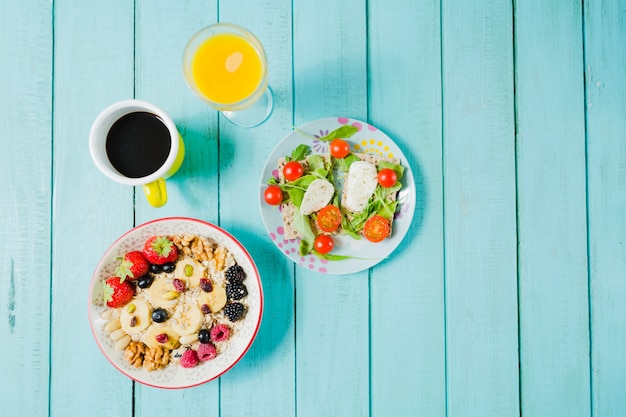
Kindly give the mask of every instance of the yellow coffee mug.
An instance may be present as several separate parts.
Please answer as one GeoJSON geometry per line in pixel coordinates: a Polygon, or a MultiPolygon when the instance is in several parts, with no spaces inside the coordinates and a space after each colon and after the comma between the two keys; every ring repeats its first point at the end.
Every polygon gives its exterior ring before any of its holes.
{"type": "Polygon", "coordinates": [[[118,183],[135,186],[141,185],[148,202],[155,207],[162,207],[167,201],[167,192],[165,179],[171,177],[180,167],[184,159],[185,149],[183,140],[171,118],[157,106],[142,100],[131,99],[114,103],[101,112],[92,125],[89,141],[90,153],[95,164],[102,173],[118,183]]]}

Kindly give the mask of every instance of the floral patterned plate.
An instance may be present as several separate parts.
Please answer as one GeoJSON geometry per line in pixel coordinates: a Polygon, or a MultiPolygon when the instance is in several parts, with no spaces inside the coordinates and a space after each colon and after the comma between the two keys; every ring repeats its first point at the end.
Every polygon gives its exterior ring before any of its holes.
{"type": "Polygon", "coordinates": [[[172,217],[151,221],[131,229],[114,242],[103,255],[94,272],[91,284],[88,309],[89,320],[95,340],[104,355],[114,367],[128,377],[145,385],[161,388],[185,388],[195,386],[217,378],[233,367],[245,354],[251,345],[259,329],[263,307],[263,295],[260,276],[253,260],[245,248],[230,234],[217,226],[200,220],[180,217],[172,217]],[[173,236],[183,234],[196,235],[205,237],[216,244],[227,249],[246,274],[245,283],[249,294],[244,298],[247,309],[244,317],[237,322],[237,330],[231,337],[224,348],[214,359],[186,369],[172,364],[161,370],[148,371],[142,367],[134,367],[124,357],[124,351],[116,350],[115,343],[104,328],[108,320],[103,317],[103,313],[107,308],[103,301],[102,290],[102,282],[114,274],[119,262],[118,258],[132,250],[140,250],[145,242],[150,236],[159,235],[173,236]]]}
{"type": "Polygon", "coordinates": [[[414,213],[416,196],[414,179],[408,160],[394,142],[384,133],[373,126],[361,121],[341,117],[320,119],[300,127],[287,135],[273,150],[264,167],[260,178],[259,191],[260,212],[269,236],[279,250],[295,263],[305,268],[322,273],[335,274],[346,274],[365,270],[377,264],[389,256],[401,242],[409,229],[414,213]],[[394,218],[392,236],[379,243],[372,243],[364,239],[357,240],[345,235],[335,237],[335,246],[332,253],[336,255],[352,256],[348,259],[330,261],[311,255],[303,256],[299,254],[299,239],[284,240],[284,229],[279,206],[271,206],[265,203],[263,194],[271,177],[278,178],[277,163],[279,158],[289,155],[300,144],[307,144],[313,154],[327,154],[329,143],[317,139],[346,124],[356,126],[360,130],[345,141],[350,144],[351,152],[378,154],[382,156],[399,158],[405,169],[401,182],[403,186],[398,195],[399,204],[394,218]]]}

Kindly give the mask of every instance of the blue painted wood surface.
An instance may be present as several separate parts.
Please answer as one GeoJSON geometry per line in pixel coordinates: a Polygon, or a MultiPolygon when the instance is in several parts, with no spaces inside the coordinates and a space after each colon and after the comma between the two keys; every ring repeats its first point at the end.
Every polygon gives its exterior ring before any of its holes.
{"type": "Polygon", "coordinates": [[[626,59],[626,3],[620,0],[555,1],[357,0],[184,1],[148,0],[106,2],[30,0],[0,3],[0,209],[0,264],[5,272],[0,282],[0,399],[6,416],[129,416],[176,415],[231,416],[626,416],[626,59]],[[248,248],[261,271],[266,299],[264,319],[255,343],[242,361],[218,380],[187,390],[165,391],[136,384],[119,373],[103,358],[91,335],[86,313],[89,283],[98,258],[113,240],[134,225],[169,215],[193,216],[224,226],[248,248]],[[388,133],[405,152],[416,179],[417,207],[409,233],[394,255],[368,271],[342,276],[321,275],[294,265],[278,252],[267,237],[258,212],[258,177],[269,153],[293,126],[328,116],[348,116],[368,121],[388,133]],[[240,129],[225,121],[188,91],[180,71],[184,43],[197,29],[216,21],[238,22],[255,32],[266,48],[276,107],[269,121],[256,129],[240,129]],[[159,210],[147,205],[140,191],[108,181],[92,164],[87,145],[90,126],[99,111],[114,101],[134,97],[151,101],[170,113],[186,142],[188,154],[179,173],[168,182],[169,203],[159,210]]]}

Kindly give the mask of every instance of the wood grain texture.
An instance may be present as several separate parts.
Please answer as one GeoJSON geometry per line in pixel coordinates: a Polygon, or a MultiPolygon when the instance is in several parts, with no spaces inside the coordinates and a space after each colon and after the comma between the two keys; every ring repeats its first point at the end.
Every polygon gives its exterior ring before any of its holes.
{"type": "Polygon", "coordinates": [[[590,415],[589,352],[586,203],[584,97],[582,39],[582,8],[579,1],[550,3],[519,2],[515,12],[516,83],[518,132],[517,137],[520,328],[521,388],[521,405],[523,416],[567,415],[572,416],[586,416],[590,415]]]}
{"type": "Polygon", "coordinates": [[[587,165],[589,228],[589,264],[591,291],[590,305],[591,309],[592,415],[613,417],[626,415],[626,349],[626,306],[624,302],[626,295],[626,192],[626,58],[623,39],[626,39],[626,5],[620,0],[592,1],[584,2],[586,104],[587,114],[587,165]]]}
{"type": "Polygon", "coordinates": [[[396,142],[408,159],[414,176],[417,198],[413,223],[404,240],[392,257],[372,270],[370,306],[371,312],[370,356],[371,360],[371,416],[444,416],[446,400],[445,381],[443,234],[441,60],[440,1],[416,1],[399,2],[370,1],[368,15],[369,72],[369,105],[371,122],[384,131],[396,142]],[[408,26],[414,29],[407,33],[408,26]]]}
{"type": "Polygon", "coordinates": [[[267,56],[270,85],[274,93],[274,109],[270,119],[260,126],[250,129],[241,129],[220,116],[220,225],[233,233],[251,253],[261,275],[265,300],[262,324],[256,339],[246,356],[227,374],[221,378],[221,411],[223,416],[248,416],[269,415],[279,417],[293,416],[296,405],[295,393],[295,332],[293,264],[275,248],[269,239],[259,212],[259,199],[268,179],[260,176],[268,156],[279,141],[290,131],[292,123],[292,72],[291,63],[292,14],[291,1],[283,0],[260,3],[253,0],[235,2],[220,2],[219,20],[223,22],[235,22],[245,27],[255,34],[264,46],[267,56]]]}
{"type": "Polygon", "coordinates": [[[53,242],[52,322],[51,415],[78,416],[88,415],[99,416],[132,416],[132,383],[112,366],[99,351],[91,333],[87,316],[87,296],[92,275],[100,257],[112,242],[133,225],[133,188],[114,183],[97,170],[89,154],[88,141],[91,124],[102,109],[115,101],[133,97],[133,1],[125,1],[112,5],[91,1],[55,2],[54,63],[54,154],[53,181],[54,203],[52,210],[53,242]]]}
{"type": "MultiPolygon", "coordinates": [[[[296,267],[296,396],[297,400],[296,413],[299,417],[314,416],[368,416],[370,403],[369,392],[369,275],[367,271],[343,276],[335,276],[320,274],[296,267]]],[[[322,117],[345,116],[366,121],[368,92],[367,77],[366,3],[358,0],[336,2],[332,0],[314,2],[294,1],[294,32],[293,55],[295,97],[294,108],[294,122],[296,126],[322,117]]]]}
{"type": "Polygon", "coordinates": [[[0,238],[4,243],[0,249],[0,263],[3,273],[0,282],[0,332],[3,336],[3,346],[0,364],[1,385],[0,396],[4,409],[29,415],[45,415],[48,411],[49,400],[50,322],[50,272],[51,236],[50,213],[52,191],[50,182],[52,149],[51,131],[52,121],[52,24],[51,20],[52,10],[50,3],[43,1],[28,1],[20,4],[4,3],[0,6],[0,97],[0,188],[4,192],[0,202],[0,238]],[[24,387],[28,387],[26,395],[28,400],[22,402],[24,387]],[[33,10],[27,14],[23,12],[24,7],[33,10]]]}
{"type": "MultiPolygon", "coordinates": [[[[159,209],[150,206],[144,196],[141,187],[136,187],[135,212],[136,224],[169,216],[188,216],[217,224],[219,203],[218,186],[218,155],[217,114],[195,96],[186,85],[182,70],[182,57],[186,43],[196,31],[217,20],[217,2],[188,1],[181,3],[160,1],[136,1],[134,46],[135,56],[135,90],[136,98],[149,101],[165,110],[174,121],[185,144],[185,159],[179,171],[167,181],[168,203],[159,209]]],[[[144,415],[194,415],[201,409],[206,416],[218,416],[220,403],[219,380],[191,389],[166,391],[135,384],[135,412],[144,415]]]]}
{"type": "Polygon", "coordinates": [[[447,387],[447,413],[451,416],[519,416],[518,393],[517,294],[515,163],[513,88],[512,5],[507,2],[495,1],[471,2],[444,0],[442,4],[443,56],[443,131],[444,190],[447,387]]]}

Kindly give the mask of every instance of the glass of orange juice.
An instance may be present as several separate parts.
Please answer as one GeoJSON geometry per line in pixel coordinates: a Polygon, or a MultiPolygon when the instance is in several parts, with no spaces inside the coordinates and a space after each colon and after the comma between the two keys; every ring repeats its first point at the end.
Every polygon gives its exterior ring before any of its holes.
{"type": "Polygon", "coordinates": [[[268,84],[267,60],[263,46],[253,34],[244,28],[230,23],[215,23],[199,31],[189,40],[183,55],[183,69],[186,82],[196,95],[218,110],[234,124],[244,127],[252,127],[260,125],[270,116],[273,106],[272,91],[268,84]]]}

